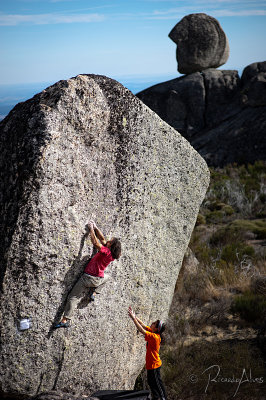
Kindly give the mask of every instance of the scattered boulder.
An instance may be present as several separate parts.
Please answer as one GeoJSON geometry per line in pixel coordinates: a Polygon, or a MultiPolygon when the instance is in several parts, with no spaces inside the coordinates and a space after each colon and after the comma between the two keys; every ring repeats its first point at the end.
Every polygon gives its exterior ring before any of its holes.
{"type": "Polygon", "coordinates": [[[229,44],[226,36],[218,21],[214,18],[203,13],[186,15],[181,21],[176,24],[169,34],[169,36],[177,45],[176,57],[178,64],[178,72],[185,74],[189,74],[195,72],[200,72],[209,68],[216,68],[226,63],[229,56],[229,44]]]}
{"type": "Polygon", "coordinates": [[[199,262],[196,257],[192,250],[188,247],[185,253],[182,265],[183,270],[184,268],[184,273],[187,274],[191,275],[192,274],[197,274],[198,272],[199,262]]]}
{"type": "Polygon", "coordinates": [[[199,209],[209,183],[209,173],[206,163],[184,138],[162,120],[129,91],[112,79],[96,75],[80,75],[66,81],[60,81],[24,103],[18,104],[0,124],[0,263],[1,292],[0,299],[1,321],[0,396],[21,398],[53,390],[76,395],[109,389],[131,389],[144,364],[145,356],[145,344],[134,328],[127,315],[127,307],[131,304],[144,321],[167,317],[177,278],[199,209]],[[91,244],[84,229],[88,218],[94,218],[104,233],[121,237],[123,256],[108,268],[112,278],[94,304],[79,305],[69,329],[52,330],[52,325],[61,315],[67,295],[84,268],[84,263],[91,252],[91,244]]]}
{"type": "Polygon", "coordinates": [[[249,106],[253,107],[266,106],[266,62],[257,62],[259,63],[254,63],[246,67],[243,72],[241,79],[242,87],[242,101],[243,105],[249,106]]]}
{"type": "Polygon", "coordinates": [[[241,79],[243,85],[247,84],[251,80],[254,78],[256,78],[258,74],[265,74],[266,72],[266,62],[256,62],[249,65],[244,69],[242,74],[241,79]]]}

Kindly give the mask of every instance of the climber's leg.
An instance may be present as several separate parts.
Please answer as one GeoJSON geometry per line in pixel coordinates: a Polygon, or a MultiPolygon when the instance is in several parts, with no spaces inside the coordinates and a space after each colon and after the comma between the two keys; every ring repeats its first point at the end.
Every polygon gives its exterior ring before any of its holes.
{"type": "Polygon", "coordinates": [[[68,297],[67,302],[65,307],[64,316],[62,320],[63,324],[64,323],[69,319],[71,319],[74,310],[78,302],[82,297],[84,292],[86,289],[86,283],[84,280],[83,275],[82,275],[73,288],[68,297]]]}
{"type": "Polygon", "coordinates": [[[106,283],[110,278],[110,275],[106,274],[105,274],[103,278],[98,278],[98,284],[95,288],[94,291],[96,294],[100,294],[103,288],[106,283]]]}
{"type": "Polygon", "coordinates": [[[91,288],[93,291],[92,295],[91,296],[91,300],[94,300],[94,296],[95,294],[99,294],[101,291],[106,282],[110,279],[110,276],[107,274],[106,273],[104,277],[96,277],[86,274],[83,275],[85,283],[85,284],[87,288],[91,288]]]}

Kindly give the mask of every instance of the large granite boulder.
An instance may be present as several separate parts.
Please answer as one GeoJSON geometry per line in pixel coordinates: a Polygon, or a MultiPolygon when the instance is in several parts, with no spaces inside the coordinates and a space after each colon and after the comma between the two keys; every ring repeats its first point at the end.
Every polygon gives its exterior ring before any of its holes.
{"type": "Polygon", "coordinates": [[[60,81],[24,103],[18,104],[1,123],[0,142],[0,255],[1,298],[0,302],[1,322],[0,395],[20,398],[52,390],[87,395],[97,390],[118,389],[132,389],[135,380],[144,365],[145,344],[127,316],[127,306],[132,305],[141,318],[148,323],[154,319],[167,317],[180,267],[195,223],[199,207],[207,189],[209,178],[208,169],[205,162],[183,137],[163,121],[130,92],[116,81],[98,75],[80,75],[66,81],[60,81]],[[88,217],[95,219],[104,233],[121,237],[123,253],[121,259],[108,268],[112,278],[93,305],[83,300],[76,311],[71,328],[52,331],[52,323],[60,317],[67,294],[83,270],[84,264],[91,252],[91,244],[84,229],[88,217]],[[24,318],[30,318],[30,329],[20,330],[24,318]]]}
{"type": "Polygon", "coordinates": [[[201,73],[197,72],[155,85],[137,94],[138,97],[165,121],[181,133],[205,159],[210,166],[223,166],[231,162],[244,163],[266,159],[266,62],[252,64],[244,69],[241,80],[237,71],[209,69],[205,70],[201,73]]]}
{"type": "Polygon", "coordinates": [[[209,68],[215,68],[225,64],[229,56],[229,44],[226,36],[218,21],[214,18],[203,13],[186,15],[181,21],[176,24],[169,34],[169,36],[177,45],[176,56],[178,64],[178,70],[180,73],[189,74],[195,72],[200,72],[209,68]]]}

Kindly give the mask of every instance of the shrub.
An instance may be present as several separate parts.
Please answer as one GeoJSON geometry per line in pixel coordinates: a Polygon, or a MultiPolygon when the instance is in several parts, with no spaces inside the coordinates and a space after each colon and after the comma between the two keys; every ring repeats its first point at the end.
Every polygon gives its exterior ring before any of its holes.
{"type": "Polygon", "coordinates": [[[219,201],[215,201],[211,203],[210,203],[208,207],[210,211],[222,211],[223,213],[223,215],[232,215],[234,212],[234,208],[229,205],[219,201]]]}
{"type": "Polygon", "coordinates": [[[244,240],[244,235],[245,231],[244,228],[242,229],[236,227],[229,224],[224,227],[220,228],[211,235],[210,240],[210,245],[213,246],[219,246],[229,244],[237,241],[240,242],[244,240]]]}
{"type": "Polygon", "coordinates": [[[225,215],[229,215],[229,216],[235,213],[234,208],[229,205],[225,205],[223,208],[223,213],[224,211],[225,215]]]}
{"type": "Polygon", "coordinates": [[[206,271],[202,270],[196,274],[192,274],[186,277],[183,283],[183,295],[189,300],[195,300],[199,303],[204,303],[212,298],[217,296],[216,291],[206,271]]]}
{"type": "Polygon", "coordinates": [[[199,243],[193,245],[191,248],[199,262],[200,262],[206,266],[207,265],[211,264],[216,257],[217,259],[218,251],[220,251],[216,248],[212,248],[205,243],[203,243],[199,242],[199,243]]]}
{"type": "Polygon", "coordinates": [[[212,235],[210,239],[210,243],[212,246],[229,244],[233,242],[239,241],[243,241],[246,233],[251,232],[255,234],[258,239],[266,239],[266,219],[246,220],[242,219],[238,219],[231,222],[224,227],[220,228],[212,235]]]}
{"type": "Polygon", "coordinates": [[[266,276],[254,276],[251,283],[251,288],[252,292],[256,294],[260,294],[266,297],[266,276]]]}
{"type": "Polygon", "coordinates": [[[211,211],[217,210],[221,210],[227,205],[224,203],[220,202],[216,200],[216,201],[210,203],[208,207],[211,211]]]}
{"type": "Polygon", "coordinates": [[[198,214],[196,222],[196,226],[206,224],[206,219],[202,214],[198,214]]]}
{"type": "Polygon", "coordinates": [[[226,204],[230,206],[239,213],[244,216],[250,216],[261,212],[266,200],[266,162],[262,161],[261,162],[257,162],[253,165],[243,166],[230,165],[222,169],[211,169],[211,182],[203,204],[203,206],[211,211],[222,209],[221,205],[226,204]]]}
{"type": "Polygon", "coordinates": [[[215,286],[229,286],[234,284],[238,279],[238,277],[236,273],[234,265],[230,263],[227,263],[223,260],[221,259],[216,261],[214,268],[209,272],[210,278],[212,282],[215,286]]]}
{"type": "Polygon", "coordinates": [[[224,214],[222,210],[215,210],[206,214],[206,222],[209,223],[217,223],[221,222],[224,216],[224,214]]]}
{"type": "Polygon", "coordinates": [[[241,295],[237,296],[234,300],[231,307],[231,311],[234,313],[238,313],[243,319],[250,322],[254,322],[262,318],[266,313],[266,299],[264,295],[253,293],[251,291],[247,291],[241,295]]]}
{"type": "Polygon", "coordinates": [[[263,204],[266,203],[266,193],[261,193],[259,197],[260,200],[263,204]]]}
{"type": "Polygon", "coordinates": [[[265,219],[247,220],[240,219],[236,220],[231,223],[230,224],[228,228],[230,230],[234,230],[243,232],[244,231],[250,231],[254,233],[257,237],[259,239],[265,239],[266,237],[266,221],[265,219]]]}
{"type": "Polygon", "coordinates": [[[222,250],[221,256],[222,257],[220,258],[228,263],[235,263],[238,261],[242,260],[244,256],[254,257],[255,251],[253,247],[244,244],[244,243],[239,242],[235,242],[225,246],[222,250]]]}
{"type": "MultiPolygon", "coordinates": [[[[249,369],[252,368],[252,376],[257,377],[264,377],[266,372],[262,354],[259,349],[247,341],[239,343],[236,341],[218,341],[217,343],[207,342],[202,340],[186,346],[181,344],[174,347],[170,346],[165,346],[162,350],[162,375],[168,397],[168,400],[187,399],[200,399],[221,400],[233,398],[238,385],[237,381],[227,381],[219,379],[219,377],[236,378],[241,378],[244,367],[249,374],[249,369]],[[216,365],[220,367],[220,373],[216,381],[210,382],[205,395],[205,391],[208,381],[209,373],[213,379],[217,372],[217,368],[211,367],[216,365]]],[[[262,399],[261,395],[263,392],[262,385],[251,385],[247,383],[240,385],[239,390],[234,398],[245,399],[262,399]]]]}
{"type": "Polygon", "coordinates": [[[266,218],[266,210],[264,211],[263,209],[261,212],[261,210],[257,213],[256,214],[256,218],[266,218]]]}

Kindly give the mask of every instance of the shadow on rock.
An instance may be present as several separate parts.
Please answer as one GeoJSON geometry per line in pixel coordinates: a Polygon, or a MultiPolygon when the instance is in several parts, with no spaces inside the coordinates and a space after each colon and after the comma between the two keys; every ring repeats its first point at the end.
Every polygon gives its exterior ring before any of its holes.
{"type": "Polygon", "coordinates": [[[93,394],[92,396],[95,397],[100,400],[116,400],[121,399],[119,400],[127,399],[142,400],[147,399],[148,394],[149,396],[149,391],[144,390],[140,391],[126,390],[123,391],[119,390],[108,390],[104,391],[100,391],[93,394]]]}
{"type": "MultiPolygon", "coordinates": [[[[74,259],[70,267],[65,276],[63,284],[64,286],[64,290],[62,295],[61,302],[56,313],[53,323],[49,330],[48,337],[49,339],[54,331],[54,326],[60,319],[64,310],[68,295],[82,274],[85,267],[92,258],[96,254],[97,250],[95,247],[92,248],[91,253],[83,257],[81,257],[86,237],[88,236],[88,232],[86,231],[81,238],[80,244],[79,251],[77,255],[74,259]],[[79,271],[78,276],[74,278],[77,271],[79,271]]],[[[80,301],[78,305],[79,309],[87,307],[89,303],[89,296],[90,292],[86,291],[83,297],[80,301]]]]}

